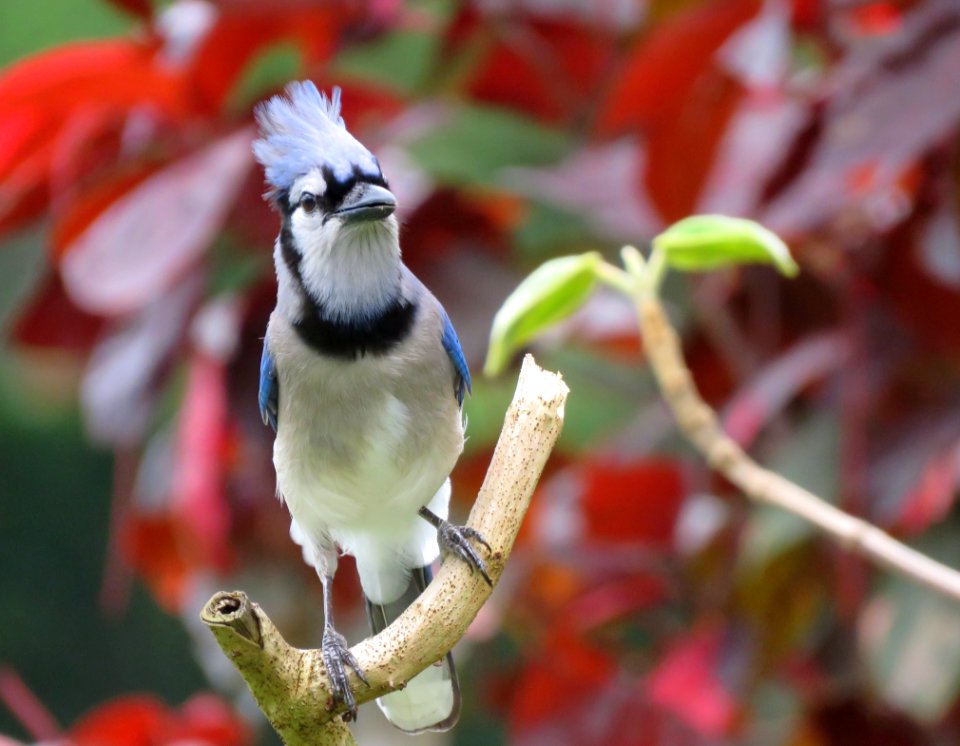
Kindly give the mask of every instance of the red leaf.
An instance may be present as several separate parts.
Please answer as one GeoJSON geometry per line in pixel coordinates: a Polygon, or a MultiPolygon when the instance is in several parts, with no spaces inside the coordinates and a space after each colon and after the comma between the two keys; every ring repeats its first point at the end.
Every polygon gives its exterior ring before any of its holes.
{"type": "Polygon", "coordinates": [[[84,354],[93,346],[104,325],[103,319],[79,310],[68,298],[59,277],[51,274],[34,294],[26,308],[21,311],[13,329],[12,338],[20,344],[33,347],[55,348],[84,354]]]}
{"type": "MultiPolygon", "coordinates": [[[[250,151],[251,132],[244,130],[223,138],[199,152],[179,160],[150,176],[105,206],[77,236],[62,228],[56,232],[64,282],[69,294],[81,308],[106,315],[123,314],[142,307],[162,294],[203,254],[221,226],[252,162],[250,151]]],[[[93,206],[81,204],[76,215],[69,215],[63,219],[68,227],[84,225],[93,206]]]]}
{"type": "Polygon", "coordinates": [[[628,675],[618,669],[614,658],[581,638],[561,634],[551,636],[542,652],[526,666],[513,687],[515,694],[509,713],[510,742],[523,746],[561,746],[587,744],[603,744],[607,746],[655,746],[664,743],[661,719],[645,702],[644,693],[628,675]]]}
{"type": "Polygon", "coordinates": [[[548,167],[513,168],[510,173],[511,189],[536,201],[547,201],[579,214],[600,232],[614,239],[635,241],[640,237],[651,237],[664,228],[648,194],[637,188],[637,178],[645,163],[645,155],[636,141],[622,140],[612,143],[585,147],[573,153],[562,162],[548,167]]]}
{"type": "Polygon", "coordinates": [[[719,738],[730,734],[737,720],[739,711],[736,699],[720,679],[718,670],[723,649],[723,638],[719,629],[701,629],[676,644],[662,659],[648,678],[646,685],[650,702],[669,711],[709,738],[719,738]]]}
{"type": "Polygon", "coordinates": [[[802,235],[842,218],[845,225],[860,224],[873,233],[887,231],[903,220],[916,194],[911,173],[920,159],[951,137],[960,122],[960,97],[953,96],[957,70],[960,66],[960,15],[954,3],[921,3],[907,17],[900,33],[875,43],[859,45],[835,68],[825,86],[832,94],[823,114],[823,126],[792,183],[784,187],[760,219],[771,228],[788,236],[802,235]]]}
{"type": "Polygon", "coordinates": [[[249,728],[244,722],[223,700],[212,694],[197,694],[182,705],[164,732],[161,740],[162,744],[182,744],[195,743],[207,746],[243,746],[252,742],[252,735],[249,728]]]}
{"type": "Polygon", "coordinates": [[[902,12],[897,3],[891,2],[868,2],[868,3],[852,7],[849,12],[855,32],[861,36],[885,36],[894,34],[900,29],[903,23],[902,12]]]}
{"type": "Polygon", "coordinates": [[[438,258],[457,246],[464,235],[469,235],[473,246],[491,247],[499,251],[505,251],[504,226],[498,225],[490,210],[482,210],[483,206],[454,190],[438,189],[404,221],[405,245],[410,245],[408,263],[416,271],[417,266],[424,267],[435,264],[438,258]]]}
{"type": "Polygon", "coordinates": [[[101,338],[90,357],[81,386],[81,398],[88,432],[99,442],[117,446],[134,446],[139,443],[150,424],[156,402],[160,394],[163,377],[183,337],[189,315],[193,311],[204,288],[201,276],[191,276],[134,317],[125,319],[101,338]]]}
{"type": "Polygon", "coordinates": [[[791,5],[792,25],[800,29],[814,31],[819,30],[825,22],[826,18],[826,4],[825,0],[792,0],[791,5]]]}
{"type": "Polygon", "coordinates": [[[644,178],[646,188],[665,222],[669,223],[680,219],[695,211],[707,177],[713,168],[714,158],[744,97],[744,88],[724,72],[712,69],[702,80],[703,85],[690,92],[672,118],[653,120],[648,129],[648,156],[644,178]]]}
{"type": "Polygon", "coordinates": [[[148,695],[128,695],[103,704],[82,718],[70,731],[71,746],[169,746],[191,744],[199,746],[244,746],[251,742],[251,734],[248,728],[233,710],[215,695],[199,694],[190,699],[177,710],[173,710],[157,699],[148,695]]]}
{"type": "MultiPolygon", "coordinates": [[[[18,133],[13,146],[0,156],[5,162],[5,166],[0,165],[0,182],[4,183],[0,197],[0,233],[35,217],[52,204],[57,205],[91,173],[117,160],[124,119],[118,112],[108,107],[92,107],[65,118],[19,109],[11,119],[27,122],[26,128],[18,133]]],[[[79,191],[87,192],[87,184],[82,184],[79,191]]]]}
{"type": "Polygon", "coordinates": [[[169,715],[166,706],[154,697],[143,695],[131,695],[114,700],[99,707],[86,715],[74,725],[70,732],[73,746],[156,746],[155,735],[169,715]]]}
{"type": "Polygon", "coordinates": [[[849,357],[849,343],[845,336],[837,332],[814,335],[798,342],[777,358],[766,365],[736,395],[724,411],[723,424],[725,431],[744,448],[749,448],[762,427],[778,415],[800,391],[810,384],[843,368],[849,357]]]}
{"type": "MultiPolygon", "coordinates": [[[[30,736],[34,740],[42,742],[55,742],[61,739],[62,731],[56,720],[43,703],[14,669],[0,665],[0,702],[30,736]]],[[[0,746],[21,746],[11,739],[7,744],[0,735],[0,746]]]]}
{"type": "Polygon", "coordinates": [[[123,553],[130,564],[145,581],[159,605],[172,614],[179,613],[184,595],[187,590],[187,583],[198,563],[198,558],[190,554],[195,548],[176,518],[166,512],[131,516],[123,532],[122,543],[123,553]]]}
{"type": "Polygon", "coordinates": [[[126,194],[132,191],[149,177],[157,173],[159,169],[156,165],[140,164],[127,164],[124,170],[99,180],[78,194],[57,212],[51,232],[50,242],[55,260],[60,261],[71,246],[95,221],[108,208],[126,194]]]}
{"type": "MultiPolygon", "coordinates": [[[[59,126],[31,116],[30,131],[25,127],[18,132],[5,132],[4,124],[0,122],[0,136],[9,135],[8,147],[0,156],[0,219],[0,234],[10,231],[40,215],[50,202],[49,178],[55,153],[55,141],[60,132],[59,126]]],[[[15,115],[9,120],[15,122],[19,118],[15,115]]],[[[26,117],[20,116],[20,122],[26,117]]]]}
{"type": "Polygon", "coordinates": [[[9,114],[0,121],[0,180],[5,181],[7,175],[20,162],[38,147],[39,142],[50,139],[50,130],[53,123],[39,111],[22,109],[9,114]]]}
{"type": "Polygon", "coordinates": [[[918,482],[903,500],[896,527],[908,535],[916,535],[946,516],[955,502],[960,476],[960,443],[955,443],[944,449],[930,458],[923,470],[918,482]]]}
{"type": "Polygon", "coordinates": [[[604,541],[639,541],[666,548],[671,543],[674,524],[685,492],[681,472],[676,462],[664,460],[649,460],[626,463],[607,458],[588,461],[583,474],[583,508],[588,536],[592,539],[604,541]]]}
{"type": "Polygon", "coordinates": [[[632,615],[663,600],[666,594],[666,585],[664,580],[658,577],[645,575],[635,575],[627,578],[602,582],[591,588],[586,589],[564,609],[558,622],[566,623],[580,635],[627,616],[632,615]]]}
{"type": "Polygon", "coordinates": [[[517,686],[509,717],[511,730],[518,731],[535,728],[543,722],[558,719],[570,720],[587,703],[599,696],[616,670],[615,662],[600,650],[577,638],[565,637],[554,641],[538,658],[527,665],[517,686]]]}
{"type": "Polygon", "coordinates": [[[222,567],[227,563],[229,551],[228,536],[230,524],[230,514],[224,490],[224,463],[228,408],[224,364],[207,354],[197,354],[192,361],[178,427],[176,459],[172,490],[174,510],[180,518],[187,533],[185,537],[196,544],[196,553],[204,557],[204,564],[222,567]]]}
{"type": "Polygon", "coordinates": [[[182,113],[184,107],[179,84],[174,75],[156,62],[153,47],[125,40],[116,40],[65,45],[17,63],[0,75],[0,210],[0,233],[36,217],[47,205],[54,182],[60,187],[71,184],[79,174],[79,166],[91,167],[101,164],[110,157],[97,150],[101,134],[118,131],[131,109],[174,117],[182,113]],[[85,153],[88,157],[85,164],[78,159],[85,153]],[[100,156],[90,162],[93,152],[100,156]]]}
{"type": "Polygon", "coordinates": [[[210,111],[217,112],[249,62],[260,52],[279,42],[288,42],[296,45],[303,53],[305,63],[311,67],[331,57],[336,50],[341,32],[355,11],[334,3],[311,6],[307,4],[290,4],[277,7],[245,3],[238,6],[220,6],[216,22],[200,43],[189,64],[188,76],[197,101],[210,111]]]}
{"type": "MultiPolygon", "coordinates": [[[[489,25],[478,25],[472,38],[468,37],[456,45],[459,50],[464,43],[483,45],[486,49],[484,56],[476,66],[468,82],[468,89],[473,99],[512,107],[547,121],[555,121],[577,115],[581,102],[590,96],[609,65],[615,48],[611,39],[597,29],[566,21],[522,18],[511,24],[493,25],[493,31],[499,35],[492,44],[486,39],[492,31],[489,25]]],[[[458,28],[455,35],[464,37],[464,28],[458,28]]]]}
{"type": "Polygon", "coordinates": [[[928,270],[929,253],[921,243],[929,238],[925,233],[930,227],[924,215],[909,221],[891,235],[890,246],[899,246],[899,250],[884,252],[879,285],[899,320],[904,323],[926,344],[940,350],[955,351],[960,349],[960,334],[955,326],[943,323],[945,319],[960,318],[960,283],[945,282],[946,275],[935,276],[928,270]]]}
{"type": "MultiPolygon", "coordinates": [[[[756,12],[760,6],[758,0],[715,0],[680,13],[658,26],[647,36],[643,36],[632,52],[626,66],[616,78],[617,82],[601,107],[596,130],[602,137],[610,137],[656,121],[673,120],[697,82],[713,65],[713,55],[731,33],[756,12]]],[[[687,158],[684,163],[696,162],[693,158],[687,158]]]]}
{"type": "Polygon", "coordinates": [[[155,62],[155,49],[151,46],[129,40],[118,39],[67,44],[25,59],[6,69],[0,79],[0,110],[5,116],[17,108],[28,108],[56,116],[64,116],[80,107],[109,106],[125,109],[144,103],[171,114],[181,112],[183,104],[178,76],[155,62]]]}

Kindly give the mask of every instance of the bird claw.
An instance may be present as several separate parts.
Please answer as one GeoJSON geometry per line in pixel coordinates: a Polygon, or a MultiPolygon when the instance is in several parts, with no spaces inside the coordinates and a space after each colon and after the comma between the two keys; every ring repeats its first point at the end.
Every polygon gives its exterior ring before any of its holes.
{"type": "Polygon", "coordinates": [[[468,526],[457,526],[441,520],[438,526],[438,541],[442,551],[456,556],[466,562],[472,573],[474,569],[478,570],[483,578],[489,586],[493,586],[486,564],[468,540],[472,539],[483,545],[489,551],[491,547],[480,532],[468,526]]]}
{"type": "Polygon", "coordinates": [[[332,686],[333,699],[342,703],[348,708],[343,717],[346,722],[357,721],[357,705],[348,681],[347,667],[351,668],[364,683],[369,685],[364,673],[350,650],[344,637],[331,627],[327,627],[324,632],[321,648],[322,655],[332,686]]]}

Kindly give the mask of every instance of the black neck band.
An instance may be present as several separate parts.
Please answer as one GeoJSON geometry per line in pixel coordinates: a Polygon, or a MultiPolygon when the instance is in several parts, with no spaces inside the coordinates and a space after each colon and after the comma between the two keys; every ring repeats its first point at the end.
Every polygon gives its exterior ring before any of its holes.
{"type": "Polygon", "coordinates": [[[402,342],[411,332],[418,305],[399,296],[384,308],[369,315],[343,318],[331,317],[322,303],[313,298],[304,285],[300,267],[301,256],[295,247],[286,218],[282,226],[280,236],[282,258],[293,276],[301,299],[301,318],[293,324],[303,342],[319,353],[348,360],[355,360],[368,354],[377,356],[385,354],[402,342]]]}

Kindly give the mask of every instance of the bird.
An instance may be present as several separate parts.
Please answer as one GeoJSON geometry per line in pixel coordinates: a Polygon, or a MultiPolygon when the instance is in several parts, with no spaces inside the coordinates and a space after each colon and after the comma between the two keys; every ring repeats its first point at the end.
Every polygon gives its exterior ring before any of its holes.
{"type": "MultiPolygon", "coordinates": [[[[280,215],[280,228],[273,249],[278,299],[267,324],[261,360],[258,404],[263,421],[274,430],[273,455],[278,495],[291,513],[290,535],[319,576],[323,592],[324,623],[321,649],[335,700],[344,705],[346,721],[357,719],[357,704],[346,673],[352,668],[364,684],[367,678],[334,623],[332,584],[341,552],[354,556],[373,635],[384,629],[412,603],[432,579],[430,566],[442,551],[464,560],[492,586],[480,546],[491,549],[479,531],[449,523],[450,474],[464,447],[463,399],[471,390],[471,375],[455,330],[443,306],[402,261],[395,199],[376,157],[348,131],[342,115],[341,89],[334,86],[329,97],[307,80],[295,82],[254,109],[258,130],[252,153],[265,172],[266,198],[280,215]]],[[[388,719],[403,731],[447,730],[457,723],[461,693],[450,653],[397,690],[376,700],[388,719]]]]}

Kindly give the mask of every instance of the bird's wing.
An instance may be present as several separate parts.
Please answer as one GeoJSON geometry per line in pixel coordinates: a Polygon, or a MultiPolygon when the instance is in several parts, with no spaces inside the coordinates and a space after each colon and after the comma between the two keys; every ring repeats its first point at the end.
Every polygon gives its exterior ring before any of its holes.
{"type": "Polygon", "coordinates": [[[270,425],[276,432],[278,427],[278,414],[279,386],[274,359],[270,352],[267,340],[264,339],[260,368],[260,377],[258,398],[260,411],[264,424],[270,425]]]}
{"type": "Polygon", "coordinates": [[[471,392],[471,379],[469,369],[454,327],[445,311],[441,309],[443,325],[442,338],[442,343],[456,370],[456,374],[454,390],[458,403],[462,406],[465,394],[471,392]]]}

